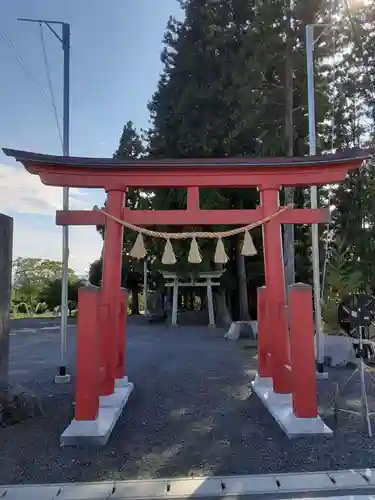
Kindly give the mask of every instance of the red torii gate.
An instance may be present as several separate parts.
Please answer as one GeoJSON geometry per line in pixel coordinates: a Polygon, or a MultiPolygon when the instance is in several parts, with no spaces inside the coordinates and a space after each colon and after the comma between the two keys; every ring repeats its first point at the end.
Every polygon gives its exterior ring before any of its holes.
{"type": "MultiPolygon", "coordinates": [[[[4,149],[4,153],[21,162],[29,173],[38,175],[44,184],[51,186],[104,189],[107,195],[107,214],[139,226],[170,225],[246,225],[276,213],[279,209],[279,191],[284,186],[299,186],[322,185],[342,181],[349,170],[359,168],[371,155],[371,151],[355,150],[334,155],[294,158],[247,158],[160,160],[120,160],[53,156],[16,150],[4,149]],[[143,211],[124,208],[126,192],[130,187],[150,189],[165,187],[187,188],[187,210],[143,211]],[[199,191],[201,187],[227,187],[234,188],[257,187],[261,194],[261,206],[253,210],[201,210],[199,204],[199,191]]],[[[290,209],[282,212],[264,225],[263,236],[266,286],[259,291],[259,375],[253,387],[289,436],[295,435],[331,432],[317,417],[311,287],[296,287],[290,291],[289,322],[285,311],[286,302],[281,231],[281,224],[315,224],[328,222],[329,209],[290,209]]],[[[58,225],[105,225],[103,276],[101,292],[83,288],[80,292],[78,328],[76,398],[75,418],[62,436],[62,444],[71,444],[86,438],[105,443],[132,389],[125,375],[124,327],[126,316],[126,302],[121,286],[123,226],[104,214],[94,211],[57,211],[56,221],[58,225]]]]}

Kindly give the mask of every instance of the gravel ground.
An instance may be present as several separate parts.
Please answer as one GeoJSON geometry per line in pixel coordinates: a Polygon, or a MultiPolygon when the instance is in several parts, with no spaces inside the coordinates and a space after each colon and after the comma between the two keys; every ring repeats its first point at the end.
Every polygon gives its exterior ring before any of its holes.
{"type": "MultiPolygon", "coordinates": [[[[106,448],[59,448],[59,437],[73,416],[73,385],[55,386],[52,381],[59,363],[59,330],[36,333],[18,333],[11,337],[11,381],[33,391],[43,403],[44,415],[13,427],[0,429],[0,484],[59,482],[200,475],[278,473],[332,469],[375,467],[375,449],[372,440],[368,438],[361,419],[341,416],[334,438],[309,438],[289,441],[249,387],[256,370],[255,352],[236,343],[223,340],[223,330],[184,326],[174,329],[159,325],[150,327],[131,321],[128,330],[128,376],[135,385],[135,390],[106,448]]],[[[336,381],[344,381],[351,371],[332,368],[329,382],[319,382],[319,400],[323,408],[328,402],[336,381]]],[[[73,374],[75,326],[69,326],[69,350],[70,370],[73,374]]],[[[352,383],[346,392],[347,404],[353,404],[358,390],[357,383],[352,383]]],[[[375,411],[375,383],[370,400],[375,411]]],[[[331,426],[334,420],[328,415],[327,422],[331,426]]]]}

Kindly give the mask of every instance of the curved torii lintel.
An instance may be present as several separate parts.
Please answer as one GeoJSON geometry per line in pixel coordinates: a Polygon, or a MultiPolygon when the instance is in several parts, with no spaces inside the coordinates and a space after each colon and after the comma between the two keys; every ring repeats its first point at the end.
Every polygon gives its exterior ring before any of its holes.
{"type": "Polygon", "coordinates": [[[188,187],[194,185],[200,187],[242,187],[257,186],[261,188],[268,187],[322,185],[341,181],[350,170],[360,168],[362,162],[371,158],[375,150],[371,149],[364,150],[354,149],[332,155],[327,155],[300,157],[278,157],[262,158],[246,157],[215,159],[154,159],[124,160],[55,156],[3,148],[4,153],[22,163],[30,173],[38,175],[44,184],[54,186],[89,188],[103,188],[107,190],[135,187],[155,188],[160,187],[188,187]]]}

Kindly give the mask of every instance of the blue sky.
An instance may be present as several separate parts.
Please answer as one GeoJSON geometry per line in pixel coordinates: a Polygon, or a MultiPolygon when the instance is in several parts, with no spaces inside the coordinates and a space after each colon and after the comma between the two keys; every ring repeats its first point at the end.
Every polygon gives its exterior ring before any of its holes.
{"type": "MultiPolygon", "coordinates": [[[[182,16],[177,0],[9,0],[0,2],[0,26],[8,35],[31,75],[31,79],[25,75],[0,33],[1,82],[0,89],[0,146],[61,155],[61,145],[51,106],[42,95],[40,86],[48,93],[47,75],[44,64],[39,25],[19,22],[18,17],[58,20],[70,22],[71,28],[71,155],[110,157],[116,149],[123,126],[127,120],[132,120],[138,128],[147,127],[149,117],[146,105],[155,90],[162,67],[160,60],[163,36],[169,15],[182,16]]],[[[43,186],[37,177],[27,174],[22,168],[0,152],[0,211],[15,218],[14,256],[61,259],[61,230],[55,226],[54,211],[62,206],[62,189],[43,186]]],[[[84,227],[71,229],[71,253],[70,266],[80,273],[86,272],[89,264],[100,255],[101,241],[94,228],[84,227]]],[[[58,111],[62,115],[62,50],[58,41],[46,28],[44,36],[58,111]]],[[[74,190],[71,197],[71,208],[89,208],[104,201],[104,193],[100,191],[74,190]]]]}

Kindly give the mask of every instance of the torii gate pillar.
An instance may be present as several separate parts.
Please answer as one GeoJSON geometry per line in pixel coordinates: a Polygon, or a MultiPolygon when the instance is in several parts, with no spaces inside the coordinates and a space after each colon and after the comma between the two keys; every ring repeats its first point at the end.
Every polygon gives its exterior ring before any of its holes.
{"type": "MultiPolygon", "coordinates": [[[[273,382],[274,393],[287,394],[291,392],[291,384],[290,373],[287,367],[289,363],[289,338],[285,307],[286,302],[282,244],[281,235],[281,227],[280,223],[276,218],[263,225],[263,240],[264,254],[265,276],[267,292],[267,303],[268,313],[273,312],[272,316],[269,316],[267,325],[268,335],[272,335],[272,349],[271,370],[273,382]]],[[[279,186],[260,186],[262,206],[265,216],[275,213],[279,208],[279,186]]]]}
{"type": "MultiPolygon", "coordinates": [[[[120,336],[121,328],[119,322],[121,302],[122,247],[123,245],[123,226],[108,218],[106,226],[104,241],[103,273],[102,280],[101,300],[99,317],[100,329],[100,351],[102,358],[103,374],[101,382],[101,396],[109,396],[114,393],[116,381],[116,373],[117,361],[116,356],[118,353],[114,347],[118,342],[120,336]]],[[[118,218],[122,218],[125,200],[125,195],[123,191],[119,190],[111,190],[107,192],[107,209],[110,214],[118,218]]]]}

